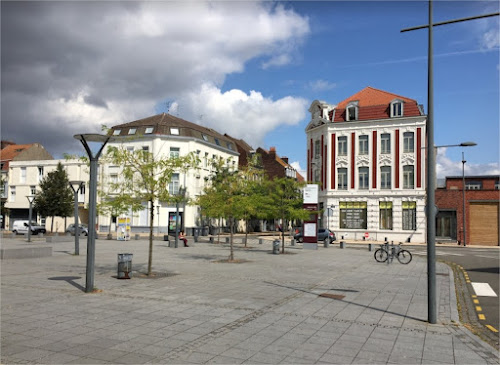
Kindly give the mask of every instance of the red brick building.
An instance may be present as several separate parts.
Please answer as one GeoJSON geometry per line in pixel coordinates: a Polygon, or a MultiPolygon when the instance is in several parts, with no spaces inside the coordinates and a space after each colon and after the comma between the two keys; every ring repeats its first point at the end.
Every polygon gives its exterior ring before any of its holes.
{"type": "MultiPolygon", "coordinates": [[[[499,176],[465,176],[465,183],[466,243],[472,245],[485,245],[498,246],[500,241],[499,218],[499,202],[500,198],[499,183],[499,176]]],[[[462,177],[446,177],[446,187],[436,189],[436,204],[438,208],[438,213],[436,217],[436,242],[453,240],[462,243],[463,239],[463,186],[462,177]]]]}

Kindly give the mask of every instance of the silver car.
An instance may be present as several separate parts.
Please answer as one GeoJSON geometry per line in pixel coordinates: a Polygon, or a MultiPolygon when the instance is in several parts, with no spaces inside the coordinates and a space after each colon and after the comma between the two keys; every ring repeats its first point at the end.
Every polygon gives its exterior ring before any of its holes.
{"type": "MultiPolygon", "coordinates": [[[[84,234],[82,235],[88,236],[88,226],[85,224],[80,224],[79,227],[79,231],[80,235],[84,234]]],[[[69,233],[74,236],[75,234],[75,224],[70,224],[66,230],[67,233],[69,233]]]]}

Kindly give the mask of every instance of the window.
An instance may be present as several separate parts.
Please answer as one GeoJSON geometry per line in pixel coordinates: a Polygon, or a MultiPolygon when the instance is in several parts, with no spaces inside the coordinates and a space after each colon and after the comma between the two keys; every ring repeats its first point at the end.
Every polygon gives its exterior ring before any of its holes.
{"type": "Polygon", "coordinates": [[[145,132],[145,134],[152,134],[154,129],[154,127],[146,127],[145,132]]]}
{"type": "Polygon", "coordinates": [[[214,140],[216,144],[216,145],[220,146],[220,142],[218,138],[214,138],[214,140]]]}
{"type": "Polygon", "coordinates": [[[416,202],[403,201],[402,203],[403,215],[403,219],[402,226],[403,230],[416,230],[416,202]]]}
{"type": "Polygon", "coordinates": [[[392,230],[392,202],[380,202],[379,205],[379,225],[380,229],[388,230],[392,230]]]}
{"type": "Polygon", "coordinates": [[[358,119],[358,107],[354,105],[352,106],[348,106],[346,110],[346,113],[347,121],[353,121],[358,119]]]}
{"type": "Polygon", "coordinates": [[[203,141],[204,140],[208,142],[208,136],[204,134],[202,134],[203,141]]]}
{"type": "Polygon", "coordinates": [[[347,168],[338,168],[338,190],[347,190],[348,183],[347,178],[347,168]]]}
{"type": "Polygon", "coordinates": [[[170,128],[170,131],[171,135],[179,135],[179,128],[170,128]]]}
{"type": "Polygon", "coordinates": [[[172,174],[171,180],[169,184],[169,194],[174,195],[178,194],[179,190],[179,174],[177,173],[173,173],[175,174],[172,174]]]}
{"type": "Polygon", "coordinates": [[[170,158],[178,158],[180,154],[180,148],[174,147],[170,147],[170,158]]]}
{"type": "Polygon", "coordinates": [[[15,202],[16,198],[16,188],[15,186],[11,186],[10,189],[10,202],[15,202]]]}
{"type": "Polygon", "coordinates": [[[381,134],[381,154],[390,154],[391,152],[391,143],[390,134],[386,133],[385,134],[381,134]]]}
{"type": "Polygon", "coordinates": [[[203,164],[205,169],[206,168],[208,167],[208,155],[210,154],[206,153],[205,154],[203,164]]]}
{"type": "Polygon", "coordinates": [[[340,202],[339,206],[340,210],[340,229],[367,229],[367,202],[340,202]]]}
{"type": "Polygon", "coordinates": [[[148,152],[149,152],[149,146],[143,146],[142,149],[143,151],[148,152]]]}
{"type": "Polygon", "coordinates": [[[25,182],[26,184],[26,167],[21,167],[20,172],[20,183],[24,184],[25,182]]]}
{"type": "Polygon", "coordinates": [[[366,155],[369,153],[368,148],[368,135],[362,135],[360,136],[359,137],[359,155],[366,155]]]}
{"type": "Polygon", "coordinates": [[[129,135],[133,135],[136,134],[136,130],[138,129],[134,128],[130,128],[128,132],[129,135]]]}
{"type": "Polygon", "coordinates": [[[359,189],[368,189],[369,185],[369,168],[367,167],[360,167],[358,171],[359,183],[359,189]]]}
{"type": "Polygon", "coordinates": [[[30,193],[31,195],[35,195],[36,193],[36,186],[30,186],[30,193]]]}
{"type": "Polygon", "coordinates": [[[315,158],[319,158],[321,149],[320,140],[317,140],[315,141],[314,152],[315,150],[314,154],[315,158]]]}
{"type": "Polygon", "coordinates": [[[44,168],[43,166],[39,166],[38,169],[38,182],[39,182],[43,179],[44,175],[44,168]]]}
{"type": "Polygon", "coordinates": [[[392,103],[391,104],[391,117],[399,117],[403,116],[403,103],[400,101],[396,101],[392,103]]]}
{"type": "Polygon", "coordinates": [[[341,156],[346,156],[347,154],[347,136],[341,136],[339,137],[338,138],[338,155],[341,156]]]}
{"type": "Polygon", "coordinates": [[[127,146],[126,148],[128,152],[133,152],[134,151],[134,147],[132,146],[127,146]]]}
{"type": "Polygon", "coordinates": [[[391,189],[391,167],[389,166],[385,166],[381,167],[381,189],[391,189]]]}
{"type": "Polygon", "coordinates": [[[314,171],[314,182],[319,182],[320,180],[320,170],[319,168],[315,168],[314,171]]]}
{"type": "Polygon", "coordinates": [[[414,166],[412,165],[406,165],[408,166],[403,166],[403,188],[406,189],[414,189],[414,166]]]}
{"type": "Polygon", "coordinates": [[[478,181],[466,181],[465,188],[466,186],[466,190],[481,190],[482,188],[482,182],[478,181]]]}
{"type": "Polygon", "coordinates": [[[113,131],[113,135],[115,136],[120,135],[121,131],[120,129],[117,129],[113,131]]]}
{"type": "Polygon", "coordinates": [[[493,186],[495,186],[495,190],[499,190],[500,186],[500,182],[499,181],[495,181],[495,185],[493,186]]]}
{"type": "Polygon", "coordinates": [[[409,153],[414,152],[414,133],[412,132],[404,132],[403,135],[403,147],[404,145],[403,152],[405,153],[409,153]]]}
{"type": "Polygon", "coordinates": [[[227,141],[227,146],[229,150],[233,150],[233,147],[232,143],[228,142],[227,141]]]}

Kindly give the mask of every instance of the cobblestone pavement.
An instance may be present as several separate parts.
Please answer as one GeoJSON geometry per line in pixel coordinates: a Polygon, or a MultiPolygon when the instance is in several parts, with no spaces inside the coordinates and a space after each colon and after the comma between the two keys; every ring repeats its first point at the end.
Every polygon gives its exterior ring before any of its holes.
{"type": "MultiPolygon", "coordinates": [[[[338,243],[327,248],[320,245],[318,250],[304,250],[301,245],[287,246],[285,254],[272,255],[272,241],[250,240],[246,248],[241,242],[235,245],[235,263],[228,263],[229,247],[226,243],[190,242],[190,247],[170,248],[162,241],[154,241],[153,278],[146,277],[148,242],[142,239],[123,242],[100,240],[96,242],[95,293],[85,293],[86,239],[81,239],[80,256],[75,256],[73,242],[43,243],[39,241],[29,245],[50,245],[53,251],[52,257],[1,260],[1,363],[58,364],[153,364],[209,363],[230,364],[437,364],[499,364],[498,352],[459,324],[452,269],[437,262],[438,324],[427,324],[427,276],[425,259],[415,257],[409,265],[376,263],[369,250],[340,249],[338,243]],[[117,280],[117,257],[118,253],[132,253],[134,274],[131,280],[117,280]]],[[[2,248],[29,246],[21,239],[3,238],[2,248]]]]}

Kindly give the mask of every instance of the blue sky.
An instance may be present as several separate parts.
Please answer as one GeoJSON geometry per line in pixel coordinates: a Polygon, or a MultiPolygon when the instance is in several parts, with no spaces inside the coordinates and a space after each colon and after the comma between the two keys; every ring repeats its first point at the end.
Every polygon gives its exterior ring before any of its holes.
{"type": "MultiPolygon", "coordinates": [[[[351,1],[251,2],[211,1],[173,2],[89,1],[85,2],[2,2],[2,138],[21,143],[41,142],[56,158],[65,153],[82,153],[82,148],[71,136],[77,133],[99,132],[102,124],[110,126],[149,116],[166,110],[175,115],[245,140],[255,147],[276,147],[279,155],[286,156],[300,169],[306,165],[305,128],[309,121],[308,107],[316,98],[334,105],[369,85],[416,100],[427,110],[427,30],[400,33],[403,28],[426,24],[428,17],[428,1],[351,1]]],[[[434,28],[435,145],[444,145],[474,140],[479,146],[465,149],[468,174],[499,174],[499,19],[495,17],[434,28]]],[[[498,1],[434,1],[434,22],[500,11],[498,1]]],[[[438,176],[461,174],[462,148],[439,149],[438,176]]]]}

